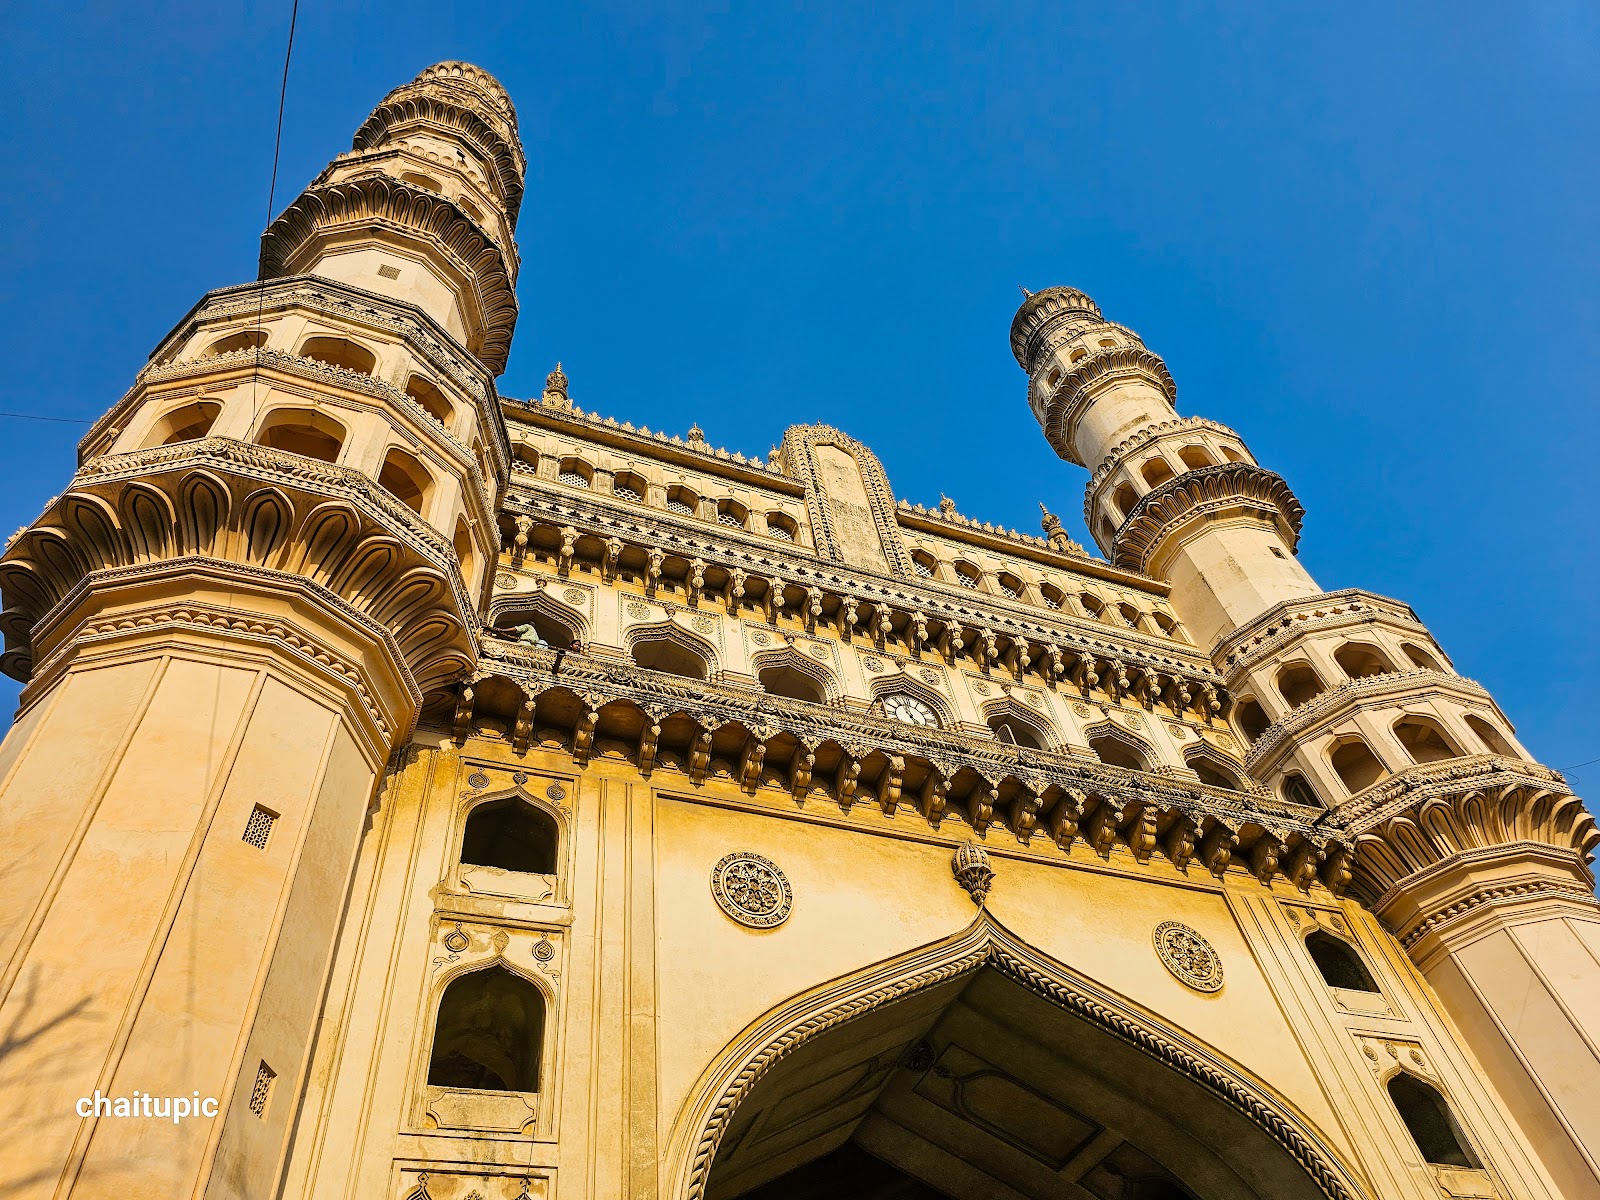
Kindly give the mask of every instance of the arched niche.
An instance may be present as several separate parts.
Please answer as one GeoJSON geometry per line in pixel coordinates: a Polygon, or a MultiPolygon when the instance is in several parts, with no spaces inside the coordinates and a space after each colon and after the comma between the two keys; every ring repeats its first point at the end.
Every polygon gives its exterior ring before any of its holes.
{"type": "Polygon", "coordinates": [[[1152,750],[1146,743],[1114,725],[1102,722],[1086,731],[1089,747],[1100,761],[1107,765],[1120,767],[1131,770],[1148,771],[1155,760],[1152,750]]]}
{"type": "Polygon", "coordinates": [[[1431,718],[1412,714],[1408,714],[1396,721],[1393,727],[1394,734],[1413,762],[1420,764],[1445,760],[1461,756],[1460,752],[1454,745],[1439,723],[1431,718]]]}
{"type": "Polygon", "coordinates": [[[489,799],[475,805],[468,813],[463,825],[460,860],[464,867],[486,867],[521,874],[556,875],[558,870],[561,826],[554,816],[521,794],[512,794],[489,799]]]}
{"type": "Polygon", "coordinates": [[[762,652],[752,657],[752,668],[763,689],[773,695],[819,704],[832,703],[838,699],[839,689],[831,673],[814,659],[786,647],[779,650],[762,652]]]}
{"type": "Polygon", "coordinates": [[[1194,746],[1184,752],[1185,763],[1198,775],[1203,784],[1233,791],[1245,791],[1243,767],[1228,756],[1216,750],[1207,743],[1194,746]]]}
{"type": "Polygon", "coordinates": [[[1051,749],[1059,740],[1045,717],[1008,697],[985,705],[983,711],[985,722],[998,740],[1004,743],[1035,749],[1051,749]]]}
{"type": "Polygon", "coordinates": [[[201,399],[178,406],[161,415],[143,441],[146,448],[205,438],[223,409],[219,401],[201,399]]]}
{"type": "Polygon", "coordinates": [[[1478,1169],[1482,1165],[1467,1139],[1446,1099],[1432,1084],[1402,1069],[1388,1079],[1386,1090],[1424,1161],[1434,1165],[1478,1169]]]}
{"type": "Polygon", "coordinates": [[[1320,929],[1309,934],[1305,940],[1306,949],[1328,987],[1344,990],[1375,993],[1379,990],[1358,951],[1343,939],[1320,929]]]}
{"type": "Polygon", "coordinates": [[[959,935],[800,994],[758,1018],[712,1062],[694,1087],[670,1146],[665,1195],[673,1200],[797,1200],[818,1195],[880,1195],[913,1200],[949,1195],[949,1181],[962,1180],[962,1195],[1082,1196],[1158,1200],[1356,1200],[1367,1195],[1306,1119],[1224,1055],[1028,946],[985,914],[959,935]],[[887,1190],[851,1190],[842,1185],[870,1183],[887,1190]]]}
{"type": "Polygon", "coordinates": [[[519,637],[517,630],[523,626],[532,626],[534,633],[532,644],[543,642],[545,648],[568,649],[589,640],[589,625],[581,614],[542,591],[498,596],[492,601],[490,609],[490,626],[510,636],[519,637]]]}
{"type": "Polygon", "coordinates": [[[702,681],[710,678],[716,658],[715,650],[710,644],[674,624],[667,624],[637,628],[629,632],[629,653],[635,664],[642,668],[702,681]]]}
{"type": "Polygon", "coordinates": [[[337,461],[347,434],[345,426],[320,410],[293,408],[280,408],[270,411],[263,419],[256,439],[260,444],[294,454],[331,463],[337,461]]]}
{"type": "Polygon", "coordinates": [[[444,989],[437,1006],[427,1072],[428,1086],[477,1091],[539,1093],[547,1005],[542,991],[534,983],[497,962],[453,977],[444,989]]]}

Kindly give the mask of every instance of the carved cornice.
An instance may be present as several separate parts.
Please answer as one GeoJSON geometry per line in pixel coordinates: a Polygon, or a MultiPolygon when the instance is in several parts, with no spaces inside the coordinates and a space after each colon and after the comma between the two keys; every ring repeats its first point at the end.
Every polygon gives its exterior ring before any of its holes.
{"type": "Polygon", "coordinates": [[[422,693],[444,686],[475,663],[475,606],[466,593],[451,544],[385,491],[355,471],[260,446],[218,437],[95,459],[80,469],[65,494],[11,544],[0,564],[0,588],[4,593],[5,671],[24,679],[31,668],[33,627],[49,628],[55,613],[88,575],[192,556],[226,560],[249,568],[300,575],[328,588],[381,627],[391,631],[422,693]]]}
{"type": "Polygon", "coordinates": [[[1213,660],[1235,685],[1244,674],[1263,661],[1269,659],[1306,634],[1322,629],[1387,621],[1412,631],[1431,642],[1431,635],[1408,605],[1360,589],[1347,589],[1279,603],[1219,640],[1212,652],[1213,660]]]}
{"type": "Polygon", "coordinates": [[[1243,511],[1276,525],[1292,551],[1297,542],[1305,510],[1280,475],[1246,463],[1230,463],[1186,472],[1146,494],[1132,509],[1115,535],[1111,556],[1113,563],[1125,569],[1148,573],[1150,562],[1170,534],[1196,519],[1243,511]]]}
{"type": "Polygon", "coordinates": [[[454,203],[435,193],[380,174],[333,184],[312,185],[271,224],[261,240],[260,273],[263,278],[277,277],[309,264],[301,261],[316,242],[334,230],[371,227],[401,229],[437,248],[470,286],[481,320],[481,345],[474,353],[495,376],[504,371],[517,318],[517,304],[514,288],[514,265],[493,238],[454,203]]]}
{"type": "Polygon", "coordinates": [[[1370,701],[1391,699],[1398,695],[1415,696],[1440,691],[1486,703],[1492,703],[1485,689],[1475,681],[1456,675],[1429,669],[1415,669],[1369,676],[1345,682],[1297,707],[1262,733],[1246,754],[1244,762],[1247,769],[1254,771],[1315,727],[1335,719],[1341,719],[1350,710],[1370,701]]]}
{"type": "Polygon", "coordinates": [[[802,802],[815,788],[832,795],[847,810],[856,799],[875,798],[889,816],[903,800],[936,827],[945,815],[957,815],[978,831],[1003,823],[1025,844],[1036,829],[1064,851],[1079,837],[1104,857],[1118,840],[1143,864],[1159,849],[1181,870],[1194,857],[1219,876],[1231,862],[1243,863],[1265,883],[1279,873],[1304,890],[1320,877],[1334,891],[1343,885],[1343,849],[1338,837],[1318,827],[1319,811],[1153,772],[1127,771],[1069,751],[1035,750],[956,730],[910,726],[879,715],[773,696],[748,686],[691,680],[576,651],[545,651],[497,641],[484,645],[485,661],[463,690],[455,717],[458,736],[471,736],[479,680],[497,678],[510,682],[525,697],[511,740],[520,752],[536,738],[545,746],[557,730],[580,763],[587,762],[596,744],[630,729],[639,770],[678,768],[697,785],[710,773],[724,768],[752,794],[764,786],[783,786],[802,802]]]}
{"type": "MultiPolygon", "coordinates": [[[[1550,880],[1527,880],[1482,889],[1429,915],[1400,936],[1402,947],[1410,952],[1431,934],[1470,917],[1484,907],[1497,907],[1513,904],[1520,906],[1550,901],[1590,908],[1600,907],[1592,890],[1579,883],[1550,880]]],[[[1386,897],[1381,897],[1374,907],[1381,907],[1386,897]]]]}
{"type": "Polygon", "coordinates": [[[1485,753],[1407,767],[1330,810],[1329,819],[1334,826],[1353,833],[1363,832],[1414,806],[1417,802],[1489,788],[1515,787],[1540,788],[1571,794],[1563,775],[1540,764],[1485,753]]]}
{"type": "Polygon", "coordinates": [[[1073,367],[1047,397],[1043,397],[1039,420],[1047,439],[1062,459],[1082,466],[1072,440],[1077,421],[1095,396],[1108,386],[1135,381],[1145,383],[1161,393],[1169,405],[1175,403],[1176,385],[1164,362],[1139,344],[1100,349],[1073,367]]]}
{"type": "Polygon", "coordinates": [[[1203,655],[1182,656],[1166,652],[1167,645],[1131,632],[1125,641],[1094,636],[1105,631],[1106,625],[1068,613],[1022,605],[977,607],[971,603],[972,592],[951,586],[924,584],[913,575],[887,577],[834,562],[822,562],[767,539],[748,549],[726,529],[652,510],[648,526],[638,520],[637,506],[608,505],[588,496],[514,490],[502,505],[510,513],[528,513],[555,530],[568,526],[602,541],[615,537],[628,546],[653,549],[683,560],[703,559],[710,567],[723,572],[742,571],[755,577],[779,578],[793,585],[820,587],[831,594],[908,613],[920,612],[933,621],[988,629],[1014,638],[1035,639],[1043,649],[1053,644],[1074,655],[1120,661],[1192,681],[1197,690],[1221,682],[1203,655]],[[1044,611],[1052,611],[1049,623],[1039,620],[1044,611]]]}

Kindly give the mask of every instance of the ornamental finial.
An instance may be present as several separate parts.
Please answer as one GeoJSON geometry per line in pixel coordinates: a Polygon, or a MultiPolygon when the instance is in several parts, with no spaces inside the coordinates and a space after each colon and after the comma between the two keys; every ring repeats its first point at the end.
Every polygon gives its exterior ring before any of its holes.
{"type": "Polygon", "coordinates": [[[1083,555],[1084,551],[1082,546],[1074,541],[1066,532],[1059,517],[1049,511],[1043,503],[1039,502],[1042,515],[1041,526],[1052,549],[1058,553],[1083,555]]]}
{"type": "Polygon", "coordinates": [[[688,439],[691,444],[705,444],[704,432],[697,423],[693,423],[688,433],[688,439]]]}
{"type": "Polygon", "coordinates": [[[980,846],[970,843],[964,843],[954,852],[951,863],[952,873],[959,884],[967,891],[973,902],[982,907],[995,877],[986,851],[980,846]]]}
{"type": "Polygon", "coordinates": [[[938,507],[941,514],[947,517],[956,515],[956,505],[948,496],[941,494],[941,496],[938,507]]]}
{"type": "Polygon", "coordinates": [[[1019,284],[1019,290],[1024,298],[1025,300],[1030,298],[1033,294],[1029,289],[1019,284]]]}
{"type": "Polygon", "coordinates": [[[555,367],[546,377],[544,397],[547,402],[553,399],[562,402],[569,400],[568,389],[569,381],[562,368],[562,364],[558,361],[555,367]]]}

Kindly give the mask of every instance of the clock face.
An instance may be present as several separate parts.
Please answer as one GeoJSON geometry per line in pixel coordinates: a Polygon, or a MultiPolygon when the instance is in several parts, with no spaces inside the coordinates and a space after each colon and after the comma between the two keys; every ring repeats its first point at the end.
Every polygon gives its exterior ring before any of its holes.
{"type": "Polygon", "coordinates": [[[914,696],[901,693],[883,697],[884,712],[891,718],[911,725],[938,728],[938,721],[934,712],[926,703],[914,696]]]}

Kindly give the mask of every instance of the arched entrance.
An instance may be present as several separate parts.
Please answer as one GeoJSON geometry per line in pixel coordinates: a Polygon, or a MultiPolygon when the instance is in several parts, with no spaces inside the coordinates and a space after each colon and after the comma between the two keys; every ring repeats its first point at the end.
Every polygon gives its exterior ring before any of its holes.
{"type": "Polygon", "coordinates": [[[693,1200],[926,1200],[1007,1197],[1115,1200],[1355,1200],[1365,1194],[1293,1110],[1220,1057],[1027,947],[984,914],[965,934],[788,1004],[746,1032],[702,1091],[699,1141],[681,1194],[693,1200]]]}

